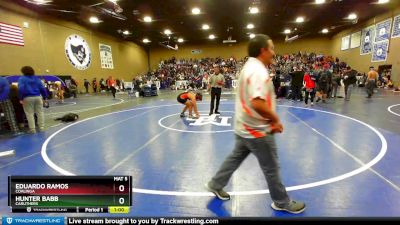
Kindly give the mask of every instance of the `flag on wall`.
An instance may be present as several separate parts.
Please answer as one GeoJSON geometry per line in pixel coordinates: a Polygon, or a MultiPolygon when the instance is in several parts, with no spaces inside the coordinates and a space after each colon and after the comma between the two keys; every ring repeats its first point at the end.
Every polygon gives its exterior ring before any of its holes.
{"type": "Polygon", "coordinates": [[[2,23],[0,21],[0,43],[2,43],[20,46],[24,46],[24,42],[22,28],[18,26],[2,23]]]}

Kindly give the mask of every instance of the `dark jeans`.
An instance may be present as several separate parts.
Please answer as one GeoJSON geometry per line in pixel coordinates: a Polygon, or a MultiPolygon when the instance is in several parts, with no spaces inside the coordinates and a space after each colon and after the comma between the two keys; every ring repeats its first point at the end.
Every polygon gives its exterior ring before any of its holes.
{"type": "Polygon", "coordinates": [[[222,89],[220,88],[212,88],[211,91],[211,100],[210,113],[213,113],[214,111],[214,104],[215,106],[215,112],[218,112],[220,100],[221,95],[222,91],[222,89]],[[215,98],[216,100],[216,106],[215,103],[215,98]]]}
{"type": "Polygon", "coordinates": [[[110,87],[112,94],[115,99],[116,95],[116,88],[112,86],[113,87],[110,87]]]}
{"type": "Polygon", "coordinates": [[[345,89],[345,99],[348,100],[349,100],[351,96],[351,92],[354,86],[354,84],[347,84],[346,86],[346,83],[344,87],[345,89]]]}
{"type": "Polygon", "coordinates": [[[313,90],[310,92],[309,93],[306,89],[305,96],[305,104],[308,104],[308,101],[310,95],[310,99],[312,103],[314,102],[315,94],[315,89],[311,89],[313,90]]]}
{"type": "Polygon", "coordinates": [[[332,92],[333,96],[332,97],[336,98],[337,96],[337,91],[339,86],[338,83],[333,83],[332,86],[332,90],[333,94],[332,92]]]}
{"type": "Polygon", "coordinates": [[[302,100],[301,87],[302,86],[296,85],[295,85],[291,87],[292,91],[292,100],[296,100],[297,99],[302,100]]]}
{"type": "Polygon", "coordinates": [[[370,97],[372,96],[374,92],[373,93],[375,86],[375,80],[368,80],[366,84],[366,90],[369,98],[370,97]]]}
{"type": "MultiPolygon", "coordinates": [[[[210,183],[211,188],[219,190],[224,188],[235,171],[247,157],[251,152],[255,155],[258,161],[267,182],[271,198],[277,205],[282,206],[287,205],[290,200],[284,185],[282,183],[280,175],[280,168],[278,158],[277,149],[273,135],[267,135],[266,137],[251,139],[253,138],[244,138],[236,135],[236,141],[235,148],[231,154],[227,157],[217,173],[212,179],[210,183]]],[[[252,177],[252,174],[248,175],[252,177]]]]}

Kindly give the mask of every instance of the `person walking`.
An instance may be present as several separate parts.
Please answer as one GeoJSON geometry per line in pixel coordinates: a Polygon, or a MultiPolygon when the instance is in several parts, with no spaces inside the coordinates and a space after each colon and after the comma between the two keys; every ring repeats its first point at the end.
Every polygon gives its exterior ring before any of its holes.
{"type": "Polygon", "coordinates": [[[376,82],[378,78],[378,74],[373,66],[371,66],[367,76],[367,81],[366,86],[367,94],[368,94],[367,98],[371,98],[374,92],[374,87],[375,89],[376,82]]]}
{"type": "Polygon", "coordinates": [[[111,91],[114,99],[116,98],[116,81],[111,75],[108,80],[107,78],[107,85],[111,91]]]}
{"type": "Polygon", "coordinates": [[[218,65],[217,64],[214,68],[214,73],[210,76],[209,90],[211,90],[211,102],[210,111],[209,115],[211,116],[213,113],[218,114],[220,114],[219,109],[220,99],[222,91],[222,89],[225,83],[225,79],[223,74],[220,73],[220,69],[218,65]],[[214,109],[214,105],[215,107],[215,112],[214,109]],[[216,102],[215,104],[215,100],[216,98],[216,102]]]}
{"type": "Polygon", "coordinates": [[[349,66],[347,66],[346,71],[344,74],[344,78],[343,80],[345,91],[345,99],[346,101],[350,101],[351,92],[354,85],[357,81],[356,74],[357,76],[357,71],[353,69],[349,66]]]}
{"type": "Polygon", "coordinates": [[[283,132],[283,126],[276,112],[276,104],[273,83],[266,67],[273,63],[273,59],[275,55],[273,41],[266,35],[257,35],[248,43],[248,53],[250,57],[241,71],[238,83],[239,84],[235,102],[235,127],[236,141],[235,148],[231,154],[227,157],[218,171],[211,180],[206,184],[206,188],[217,196],[220,200],[230,200],[230,195],[222,189],[227,185],[227,184],[232,175],[250,153],[253,153],[257,159],[267,182],[269,191],[273,202],[271,206],[274,210],[285,211],[292,213],[300,213],[304,211],[306,206],[303,202],[291,200],[281,180],[280,171],[280,166],[278,161],[277,148],[275,143],[274,134],[283,132]]]}
{"type": "Polygon", "coordinates": [[[303,83],[304,83],[305,91],[305,105],[307,108],[308,104],[308,100],[310,96],[311,103],[311,107],[314,103],[314,100],[316,92],[315,91],[315,87],[316,87],[315,83],[316,79],[314,76],[312,76],[310,72],[306,72],[304,76],[303,83]]]}
{"type": "Polygon", "coordinates": [[[84,79],[84,85],[86,93],[87,96],[89,94],[89,90],[90,82],[86,79],[84,79]]]}
{"type": "Polygon", "coordinates": [[[36,114],[38,122],[39,130],[41,132],[43,132],[45,128],[44,114],[43,109],[43,99],[47,103],[47,99],[48,95],[46,90],[43,84],[39,78],[35,76],[35,72],[33,68],[29,66],[26,66],[21,69],[23,75],[18,81],[18,90],[19,94],[20,102],[23,106],[28,122],[29,129],[29,133],[33,134],[36,133],[36,128],[34,114],[36,114]]]}

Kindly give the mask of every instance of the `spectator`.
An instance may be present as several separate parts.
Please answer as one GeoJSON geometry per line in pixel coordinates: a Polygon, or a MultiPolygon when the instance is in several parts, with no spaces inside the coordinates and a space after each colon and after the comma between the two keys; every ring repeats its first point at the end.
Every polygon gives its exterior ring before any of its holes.
{"type": "Polygon", "coordinates": [[[18,127],[18,125],[16,119],[14,108],[11,101],[10,100],[9,96],[10,92],[10,85],[7,79],[3,77],[0,76],[0,108],[4,114],[5,118],[8,123],[13,134],[16,135],[20,134],[18,127]]]}
{"type": "Polygon", "coordinates": [[[44,115],[43,110],[43,98],[47,103],[47,92],[39,78],[35,77],[35,73],[33,68],[29,66],[26,66],[21,69],[23,76],[18,80],[19,96],[21,104],[23,104],[24,111],[28,121],[29,133],[36,133],[36,129],[35,120],[34,114],[36,114],[38,120],[39,130],[40,132],[44,131],[45,127],[44,115]]]}

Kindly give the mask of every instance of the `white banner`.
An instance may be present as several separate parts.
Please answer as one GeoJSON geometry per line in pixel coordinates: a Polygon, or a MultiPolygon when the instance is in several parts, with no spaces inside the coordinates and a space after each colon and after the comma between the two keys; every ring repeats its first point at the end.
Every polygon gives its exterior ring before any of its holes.
{"type": "Polygon", "coordinates": [[[377,23],[375,33],[375,42],[381,42],[379,41],[389,40],[390,36],[390,32],[391,28],[392,18],[388,19],[379,23],[377,23]]]}
{"type": "Polygon", "coordinates": [[[387,60],[387,56],[389,44],[389,40],[384,41],[375,43],[374,43],[373,47],[373,51],[372,58],[371,62],[380,62],[385,61],[387,60]]]}
{"type": "Polygon", "coordinates": [[[103,44],[100,43],[99,45],[100,53],[101,64],[101,68],[106,69],[114,69],[113,63],[112,52],[111,46],[110,46],[103,44]]]}
{"type": "Polygon", "coordinates": [[[349,49],[350,45],[350,35],[347,36],[343,37],[342,36],[341,50],[345,50],[349,49]]]}
{"type": "Polygon", "coordinates": [[[351,34],[351,41],[350,48],[353,48],[351,49],[355,48],[360,47],[361,37],[361,31],[351,34]]]}
{"type": "Polygon", "coordinates": [[[375,26],[371,26],[362,30],[361,44],[360,51],[360,55],[364,55],[369,54],[372,52],[373,47],[373,43],[375,32],[375,26]]]}
{"type": "Polygon", "coordinates": [[[394,18],[394,19],[392,31],[392,38],[396,38],[400,37],[400,15],[399,15],[395,17],[394,18]]]}

